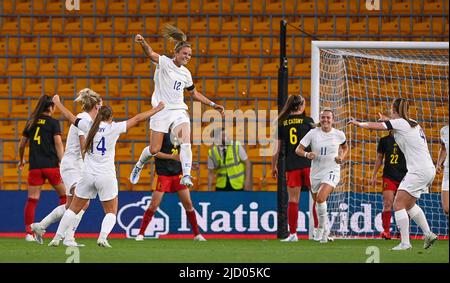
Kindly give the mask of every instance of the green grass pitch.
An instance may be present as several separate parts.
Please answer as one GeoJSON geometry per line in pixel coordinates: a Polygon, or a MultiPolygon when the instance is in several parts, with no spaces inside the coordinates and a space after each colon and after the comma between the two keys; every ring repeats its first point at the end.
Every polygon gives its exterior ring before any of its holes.
{"type": "MultiPolygon", "coordinates": [[[[408,251],[390,251],[389,249],[398,244],[398,240],[339,240],[326,244],[322,244],[307,240],[301,240],[295,243],[284,243],[277,240],[270,240],[212,239],[205,242],[196,242],[184,239],[154,239],[137,242],[132,239],[113,239],[109,241],[113,248],[109,249],[96,247],[96,239],[79,239],[78,241],[86,246],[79,249],[79,262],[84,263],[111,263],[116,262],[139,263],[364,263],[373,254],[372,250],[379,250],[379,262],[384,263],[449,263],[449,240],[441,240],[428,250],[423,250],[423,240],[412,240],[413,249],[408,251]]],[[[74,253],[62,246],[56,248],[47,246],[49,239],[45,239],[44,245],[26,242],[21,238],[0,238],[0,263],[10,262],[63,263],[74,253]]]]}

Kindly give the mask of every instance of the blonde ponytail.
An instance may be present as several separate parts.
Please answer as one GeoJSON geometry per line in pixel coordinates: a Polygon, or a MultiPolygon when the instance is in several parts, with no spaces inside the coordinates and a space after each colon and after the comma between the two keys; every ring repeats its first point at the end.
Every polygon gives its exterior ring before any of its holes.
{"type": "Polygon", "coordinates": [[[170,24],[165,24],[162,29],[162,35],[166,38],[176,42],[176,44],[174,50],[175,53],[179,52],[183,47],[191,47],[191,44],[187,42],[187,37],[185,33],[175,26],[174,26],[170,24]]]}
{"type": "Polygon", "coordinates": [[[81,102],[83,110],[83,111],[88,112],[94,108],[97,104],[101,102],[101,98],[99,94],[89,88],[84,88],[78,92],[78,96],[75,100],[75,102],[81,102]]]}

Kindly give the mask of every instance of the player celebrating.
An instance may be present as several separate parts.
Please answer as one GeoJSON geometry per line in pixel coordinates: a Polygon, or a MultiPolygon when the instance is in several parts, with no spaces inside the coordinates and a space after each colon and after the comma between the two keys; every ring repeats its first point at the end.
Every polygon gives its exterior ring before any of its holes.
{"type": "Polygon", "coordinates": [[[165,133],[161,151],[157,153],[155,161],[156,173],[158,174],[158,178],[156,190],[152,193],[152,197],[150,205],[146,211],[145,211],[138,236],[136,237],[136,241],[140,241],[144,240],[144,234],[154,214],[157,210],[165,193],[177,193],[182,204],[185,209],[187,217],[191,225],[194,235],[194,241],[206,241],[204,237],[200,234],[197,222],[195,211],[192,204],[189,191],[186,186],[180,184],[180,176],[182,172],[181,166],[178,153],[179,147],[174,145],[171,141],[170,133],[165,133]]]}
{"type": "MultiPolygon", "coordinates": [[[[40,222],[31,224],[31,228],[35,234],[35,237],[38,243],[43,244],[43,235],[47,227],[53,223],[60,220],[66,210],[71,204],[73,193],[78,182],[81,178],[83,160],[81,152],[85,139],[85,133],[73,125],[71,125],[67,136],[66,147],[61,163],[60,172],[66,188],[67,202],[65,205],[61,205],[56,208],[40,222]]],[[[83,112],[78,114],[77,117],[91,121],[95,118],[102,102],[100,95],[88,88],[79,91],[78,96],[74,101],[81,102],[82,106],[83,112]]],[[[87,202],[86,206],[77,214],[76,219],[75,226],[68,230],[65,236],[63,244],[67,246],[83,246],[75,242],[74,235],[76,229],[84,213],[88,206],[89,202],[87,202]]]]}
{"type": "Polygon", "coordinates": [[[449,152],[448,154],[449,148],[449,126],[447,125],[440,130],[441,147],[438,156],[438,160],[436,165],[436,169],[437,173],[441,173],[442,169],[442,166],[444,166],[444,172],[441,189],[441,199],[442,205],[444,212],[448,218],[449,208],[449,152]]]}
{"type": "Polygon", "coordinates": [[[372,186],[376,186],[377,173],[384,159],[383,177],[383,204],[382,219],[383,231],[380,236],[384,239],[391,239],[390,231],[391,217],[391,212],[394,199],[396,192],[401,181],[406,174],[407,171],[405,158],[402,152],[398,147],[391,130],[388,135],[380,139],[377,148],[377,156],[370,185],[372,186]]]}
{"type": "Polygon", "coordinates": [[[60,125],[58,121],[51,117],[55,111],[55,107],[50,96],[42,95],[31,115],[31,118],[26,125],[19,144],[19,156],[20,160],[18,164],[19,171],[22,171],[25,162],[24,157],[24,153],[26,145],[30,140],[29,149],[29,156],[28,191],[28,198],[25,207],[25,217],[26,241],[36,241],[30,226],[34,221],[36,205],[40,197],[41,188],[47,178],[59,196],[60,200],[59,204],[62,205],[66,202],[65,186],[62,182],[59,169],[59,162],[62,158],[64,153],[64,148],[61,137],[60,125]]]}
{"type": "MultiPolygon", "coordinates": [[[[294,154],[300,140],[314,127],[314,123],[313,119],[305,115],[305,99],[300,95],[290,95],[287,100],[278,118],[279,127],[278,130],[279,136],[278,147],[275,153],[272,157],[272,176],[278,179],[278,159],[282,140],[286,141],[286,155],[285,159],[287,187],[289,197],[288,210],[288,219],[290,236],[281,241],[290,242],[294,242],[298,241],[297,233],[298,207],[300,197],[301,187],[306,186],[310,190],[310,173],[311,161],[305,157],[300,157],[294,154]]],[[[317,221],[317,215],[315,211],[315,203],[314,201],[313,212],[315,225],[317,221]]]]}
{"type": "Polygon", "coordinates": [[[324,109],[320,114],[320,126],[308,132],[303,138],[295,151],[297,155],[306,157],[312,161],[310,177],[311,183],[311,191],[313,195],[313,199],[317,202],[317,207],[319,234],[321,243],[326,243],[331,240],[329,233],[327,209],[327,205],[326,201],[332,190],[336,187],[340,180],[340,165],[344,161],[348,151],[345,134],[341,131],[333,128],[334,115],[331,109],[324,109]],[[311,145],[311,151],[307,153],[304,149],[311,145]]]}
{"type": "Polygon", "coordinates": [[[58,107],[69,122],[84,132],[88,132],[83,150],[85,154],[83,173],[79,181],[71,204],[64,214],[55,236],[48,246],[58,246],[60,241],[65,235],[68,228],[76,221],[76,216],[86,204],[88,200],[96,197],[97,193],[104,209],[105,213],[99,237],[96,244],[101,247],[111,247],[107,241],[107,237],[115,224],[118,204],[118,189],[114,162],[115,150],[115,146],[120,134],[124,133],[130,128],[135,126],[140,122],[147,119],[159,111],[164,107],[162,102],[155,108],[137,115],[129,120],[117,123],[112,121],[112,109],[108,106],[102,106],[93,122],[91,122],[87,119],[77,118],[61,104],[58,94],[53,97],[54,104],[58,107]]]}
{"type": "Polygon", "coordinates": [[[146,54],[157,67],[154,74],[155,89],[152,98],[152,104],[155,108],[161,100],[165,103],[165,109],[150,119],[150,128],[152,132],[150,149],[144,150],[141,155],[141,159],[135,165],[130,175],[130,183],[137,184],[143,164],[152,156],[160,151],[165,133],[171,128],[175,136],[180,139],[180,157],[183,174],[181,184],[190,187],[194,186],[191,179],[192,154],[190,140],[190,119],[187,111],[188,107],[184,102],[184,89],[186,89],[195,99],[220,111],[223,113],[224,109],[222,106],[214,103],[197,91],[193,83],[191,73],[185,66],[190,60],[192,53],[191,45],[186,41],[187,37],[181,30],[171,25],[166,24],[163,29],[163,35],[168,38],[176,42],[174,50],[174,58],[169,58],[154,51],[141,35],[136,35],[135,41],[140,44],[146,54]]]}
{"type": "Polygon", "coordinates": [[[352,118],[348,122],[364,129],[383,130],[392,130],[395,140],[405,156],[408,171],[400,184],[394,200],[395,219],[401,235],[401,243],[391,250],[407,250],[412,248],[409,237],[409,218],[416,222],[425,235],[424,248],[428,249],[438,238],[430,229],[423,210],[416,203],[422,193],[428,193],[428,187],[432,184],[436,171],[428,149],[426,137],[420,125],[415,121],[409,118],[408,111],[409,107],[407,101],[402,98],[396,98],[392,105],[390,119],[380,114],[380,119],[384,122],[359,122],[352,118]]]}

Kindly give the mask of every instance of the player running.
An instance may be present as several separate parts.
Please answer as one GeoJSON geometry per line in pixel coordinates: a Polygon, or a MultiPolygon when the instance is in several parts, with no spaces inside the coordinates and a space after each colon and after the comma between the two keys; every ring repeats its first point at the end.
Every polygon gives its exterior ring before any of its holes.
{"type": "Polygon", "coordinates": [[[107,240],[108,236],[116,222],[116,218],[118,205],[118,188],[114,161],[115,153],[115,146],[120,134],[124,133],[130,128],[147,119],[165,107],[163,103],[159,103],[157,107],[137,115],[129,120],[121,122],[112,122],[113,114],[110,106],[102,106],[93,122],[87,119],[77,118],[67,109],[62,105],[57,94],[52,98],[55,104],[69,122],[84,132],[88,133],[83,150],[85,154],[83,172],[78,184],[71,204],[64,214],[61,220],[54,238],[49,244],[49,246],[58,246],[61,240],[65,235],[67,231],[76,220],[76,216],[86,204],[89,199],[93,199],[98,195],[104,209],[105,215],[103,220],[99,237],[96,244],[101,247],[111,247],[107,240]]]}
{"type": "Polygon", "coordinates": [[[390,119],[380,114],[380,120],[384,122],[359,122],[352,118],[350,119],[349,123],[365,129],[382,130],[392,130],[396,142],[405,156],[408,171],[400,184],[394,200],[395,219],[401,235],[401,243],[391,250],[407,250],[412,248],[409,235],[410,217],[421,228],[425,236],[424,248],[429,249],[437,239],[437,236],[431,231],[423,210],[415,203],[423,193],[428,193],[428,189],[434,179],[436,172],[432,159],[429,152],[425,135],[420,125],[414,120],[410,119],[408,114],[409,106],[407,101],[402,98],[396,98],[392,104],[390,119]]]}
{"type": "MultiPolygon", "coordinates": [[[[66,147],[61,163],[60,170],[61,176],[66,188],[67,203],[57,207],[40,222],[31,224],[31,228],[35,235],[36,240],[39,244],[43,244],[43,236],[47,227],[61,219],[64,213],[71,203],[73,194],[77,184],[81,178],[83,164],[82,149],[84,145],[85,137],[85,133],[73,125],[71,125],[67,136],[66,147]]],[[[91,122],[96,117],[98,110],[101,106],[102,100],[99,94],[88,88],[79,91],[78,96],[74,101],[81,102],[83,111],[76,116],[91,122]]],[[[84,245],[76,243],[74,238],[74,234],[89,203],[88,201],[85,207],[77,214],[74,226],[68,230],[64,238],[63,244],[66,246],[76,246],[80,247],[84,245]]]]}
{"type": "Polygon", "coordinates": [[[318,225],[319,235],[321,235],[320,243],[326,243],[333,240],[329,235],[327,207],[327,198],[340,181],[340,166],[345,159],[348,151],[345,134],[340,130],[333,128],[334,115],[331,109],[324,109],[320,114],[320,126],[308,132],[300,142],[296,150],[296,154],[312,160],[310,177],[311,183],[311,190],[313,198],[317,203],[318,225]],[[311,145],[311,151],[306,153],[305,149],[311,145]]]}

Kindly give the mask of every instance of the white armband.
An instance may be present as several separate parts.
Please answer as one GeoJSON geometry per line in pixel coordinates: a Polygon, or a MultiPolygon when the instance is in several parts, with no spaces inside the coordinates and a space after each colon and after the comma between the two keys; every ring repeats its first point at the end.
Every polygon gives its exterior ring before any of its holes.
{"type": "Polygon", "coordinates": [[[305,152],[304,155],[305,158],[309,158],[307,157],[309,152],[305,152]]]}
{"type": "Polygon", "coordinates": [[[216,104],[215,103],[211,101],[209,104],[210,107],[215,107],[216,104]]]}

